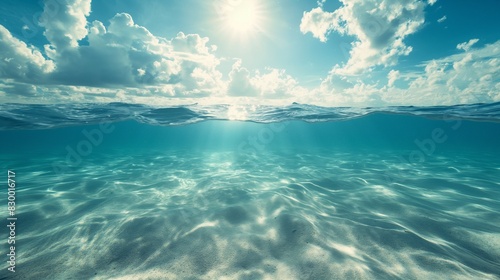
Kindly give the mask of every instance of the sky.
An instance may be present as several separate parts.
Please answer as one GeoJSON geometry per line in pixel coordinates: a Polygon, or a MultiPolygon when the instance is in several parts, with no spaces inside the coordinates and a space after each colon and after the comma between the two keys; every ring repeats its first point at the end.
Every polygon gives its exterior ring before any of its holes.
{"type": "Polygon", "coordinates": [[[0,103],[19,103],[123,102],[153,104],[255,104],[284,105],[294,102],[325,106],[378,106],[409,105],[420,106],[499,102],[500,95],[500,0],[467,1],[421,0],[218,0],[211,1],[191,0],[53,0],[27,1],[3,0],[0,9],[0,103]]]}

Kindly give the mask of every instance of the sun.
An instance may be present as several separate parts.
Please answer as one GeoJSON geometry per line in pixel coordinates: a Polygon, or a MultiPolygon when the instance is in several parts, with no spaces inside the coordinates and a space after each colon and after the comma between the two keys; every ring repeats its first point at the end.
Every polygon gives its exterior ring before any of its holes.
{"type": "Polygon", "coordinates": [[[255,33],[259,32],[262,28],[262,6],[258,0],[227,0],[224,9],[223,18],[223,22],[224,26],[232,32],[232,34],[238,37],[247,37],[255,33]]]}
{"type": "Polygon", "coordinates": [[[236,31],[245,32],[253,31],[257,26],[258,22],[257,15],[257,10],[256,6],[255,1],[246,1],[242,0],[229,7],[226,22],[228,26],[236,31]]]}

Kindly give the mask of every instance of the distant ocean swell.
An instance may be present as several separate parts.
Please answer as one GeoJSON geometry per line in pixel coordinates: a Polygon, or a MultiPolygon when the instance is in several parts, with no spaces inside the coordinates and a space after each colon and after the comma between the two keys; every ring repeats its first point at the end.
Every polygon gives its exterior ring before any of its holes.
{"type": "Polygon", "coordinates": [[[310,122],[339,121],[362,117],[371,114],[393,114],[422,116],[428,118],[455,119],[496,122],[500,122],[500,103],[426,107],[412,107],[359,108],[343,107],[332,108],[298,104],[281,107],[264,106],[220,105],[205,106],[199,105],[191,105],[161,108],[135,104],[115,103],[107,104],[65,104],[43,105],[17,104],[0,104],[0,129],[6,130],[15,129],[40,129],[97,123],[102,120],[113,122],[132,119],[144,123],[156,125],[180,125],[209,120],[239,120],[266,123],[289,121],[296,120],[310,122]]]}

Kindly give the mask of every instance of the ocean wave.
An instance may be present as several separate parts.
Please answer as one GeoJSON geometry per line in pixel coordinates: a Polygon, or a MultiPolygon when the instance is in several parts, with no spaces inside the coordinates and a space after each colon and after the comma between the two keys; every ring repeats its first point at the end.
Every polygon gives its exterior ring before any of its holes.
{"type": "Polygon", "coordinates": [[[497,103],[423,107],[407,106],[378,107],[374,108],[338,107],[324,107],[294,103],[288,106],[279,107],[259,105],[201,105],[197,104],[181,106],[165,107],[158,107],[136,104],[117,103],[99,104],[52,104],[48,105],[34,104],[0,104],[0,130],[21,129],[42,129],[100,123],[101,121],[116,122],[132,119],[144,123],[155,125],[183,125],[208,120],[234,120],[267,123],[290,121],[321,122],[332,121],[342,121],[366,116],[372,114],[388,114],[411,115],[429,118],[450,119],[458,119],[474,121],[500,122],[500,102],[497,103]]]}

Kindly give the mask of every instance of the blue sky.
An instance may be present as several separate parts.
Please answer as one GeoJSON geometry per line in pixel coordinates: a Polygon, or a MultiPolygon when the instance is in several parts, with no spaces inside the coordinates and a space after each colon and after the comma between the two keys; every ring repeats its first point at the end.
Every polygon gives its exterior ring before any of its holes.
{"type": "Polygon", "coordinates": [[[475,3],[468,1],[420,0],[342,0],[312,1],[290,0],[142,1],[66,0],[20,1],[7,0],[3,2],[0,12],[0,102],[46,103],[69,102],[133,102],[159,104],[212,103],[288,104],[294,102],[333,106],[440,105],[500,101],[500,20],[497,15],[500,8],[500,1],[486,0],[475,3]]]}

